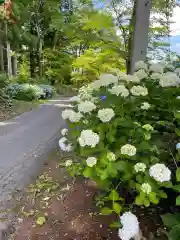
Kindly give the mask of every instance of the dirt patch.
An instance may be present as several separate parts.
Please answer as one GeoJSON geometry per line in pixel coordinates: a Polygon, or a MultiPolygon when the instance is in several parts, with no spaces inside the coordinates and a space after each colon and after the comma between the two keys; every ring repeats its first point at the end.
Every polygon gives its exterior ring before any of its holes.
{"type": "MultiPolygon", "coordinates": [[[[108,228],[109,224],[114,220],[110,217],[102,216],[97,215],[98,210],[93,203],[96,189],[85,180],[79,180],[75,182],[71,179],[69,177],[64,168],[58,166],[60,159],[62,159],[62,155],[58,152],[53,158],[44,168],[42,174],[36,182],[37,183],[29,187],[30,192],[26,197],[27,201],[24,203],[22,208],[20,209],[19,220],[20,224],[19,224],[15,233],[8,239],[15,240],[44,240],[48,239],[57,240],[63,239],[64,240],[93,240],[91,239],[101,240],[105,239],[118,240],[117,234],[116,230],[108,228]],[[38,220],[42,220],[42,222],[38,222],[38,220]],[[39,224],[44,223],[40,226],[39,224]]],[[[63,161],[69,159],[69,156],[63,157],[63,161]]]]}

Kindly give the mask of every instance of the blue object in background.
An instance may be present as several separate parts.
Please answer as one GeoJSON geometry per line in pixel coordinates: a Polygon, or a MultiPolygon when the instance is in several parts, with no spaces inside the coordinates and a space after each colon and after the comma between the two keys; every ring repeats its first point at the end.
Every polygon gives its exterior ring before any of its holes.
{"type": "Polygon", "coordinates": [[[102,96],[101,95],[100,100],[106,100],[107,98],[107,96],[102,96]]]}

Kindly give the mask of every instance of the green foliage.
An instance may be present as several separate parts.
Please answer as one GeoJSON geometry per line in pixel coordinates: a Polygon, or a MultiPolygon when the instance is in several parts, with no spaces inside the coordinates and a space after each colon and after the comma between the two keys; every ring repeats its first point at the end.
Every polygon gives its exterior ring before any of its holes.
{"type": "Polygon", "coordinates": [[[59,50],[45,49],[44,54],[44,58],[45,64],[44,66],[45,70],[45,74],[49,81],[53,83],[53,84],[57,83],[66,84],[70,83],[71,65],[72,61],[72,57],[71,57],[67,54],[60,51],[59,50]]]}
{"type": "Polygon", "coordinates": [[[17,78],[17,82],[20,83],[24,83],[28,82],[30,77],[29,70],[29,64],[27,60],[26,56],[23,56],[21,62],[20,61],[19,73],[17,78]]]}
{"type": "Polygon", "coordinates": [[[93,80],[98,78],[101,73],[105,72],[109,72],[112,70],[110,69],[118,68],[122,70],[125,70],[124,61],[121,57],[120,59],[119,53],[112,49],[106,49],[108,48],[100,49],[102,48],[92,49],[87,50],[79,57],[74,60],[73,65],[74,71],[72,74],[72,81],[75,83],[79,84],[79,85],[85,82],[90,82],[93,80]]]}
{"type": "Polygon", "coordinates": [[[6,107],[7,107],[9,100],[9,99],[6,93],[6,88],[8,85],[9,79],[8,81],[8,76],[6,74],[2,73],[0,75],[0,109],[6,107]]]}
{"type": "Polygon", "coordinates": [[[169,230],[168,237],[169,240],[178,240],[180,237],[180,214],[178,213],[174,213],[176,214],[167,214],[162,216],[161,215],[163,222],[168,229],[169,230]]]}

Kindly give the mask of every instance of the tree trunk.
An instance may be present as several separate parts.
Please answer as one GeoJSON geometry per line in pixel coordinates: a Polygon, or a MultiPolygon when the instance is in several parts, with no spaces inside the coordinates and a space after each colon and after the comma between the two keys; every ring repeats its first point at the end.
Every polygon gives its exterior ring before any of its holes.
{"type": "Polygon", "coordinates": [[[6,43],[6,49],[7,63],[7,72],[9,77],[13,76],[12,75],[12,69],[11,54],[11,49],[9,41],[8,43],[8,38],[7,36],[8,32],[7,23],[5,23],[5,29],[6,43]]]}
{"type": "MultiPolygon", "coordinates": [[[[0,70],[3,71],[4,71],[4,55],[3,42],[1,34],[0,37],[0,70]]],[[[2,26],[2,23],[0,23],[0,31],[4,32],[3,31],[2,26]]]]}
{"type": "Polygon", "coordinates": [[[12,58],[12,72],[13,76],[16,76],[17,74],[17,58],[18,57],[14,56],[12,58]]]}
{"type": "Polygon", "coordinates": [[[130,74],[131,70],[131,63],[132,51],[133,35],[135,22],[136,12],[136,8],[137,0],[134,0],[134,4],[131,18],[129,25],[129,35],[128,44],[127,48],[128,56],[126,60],[127,75],[128,74],[130,74]]]}
{"type": "Polygon", "coordinates": [[[31,78],[34,78],[36,74],[35,72],[36,64],[36,60],[34,50],[31,50],[30,53],[30,57],[29,55],[30,59],[30,72],[31,78]]]}
{"type": "Polygon", "coordinates": [[[41,38],[39,41],[39,49],[38,58],[39,72],[39,76],[42,77],[43,75],[43,49],[42,48],[43,46],[41,38]]]}
{"type": "Polygon", "coordinates": [[[2,42],[0,42],[0,70],[3,71],[4,71],[4,52],[2,42]]]}
{"type": "Polygon", "coordinates": [[[7,64],[8,76],[11,77],[12,75],[12,68],[11,55],[11,51],[10,44],[11,43],[7,42],[7,64]]]}
{"type": "Polygon", "coordinates": [[[147,49],[148,45],[148,36],[149,24],[151,5],[151,0],[136,0],[135,22],[134,30],[132,47],[131,56],[131,64],[130,73],[133,74],[134,72],[135,63],[140,60],[146,60],[147,49]]]}

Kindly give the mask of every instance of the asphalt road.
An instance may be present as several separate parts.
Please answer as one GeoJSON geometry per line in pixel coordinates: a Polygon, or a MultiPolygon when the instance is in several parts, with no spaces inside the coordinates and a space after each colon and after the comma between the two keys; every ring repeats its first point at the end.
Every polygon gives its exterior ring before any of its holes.
{"type": "Polygon", "coordinates": [[[21,190],[25,187],[37,176],[48,156],[52,152],[58,147],[58,140],[60,137],[60,129],[64,127],[65,124],[61,117],[61,111],[65,108],[70,106],[69,98],[61,98],[57,100],[51,100],[46,104],[42,104],[39,108],[23,114],[9,121],[4,122],[0,122],[0,202],[5,202],[6,200],[13,192],[21,190]]]}

